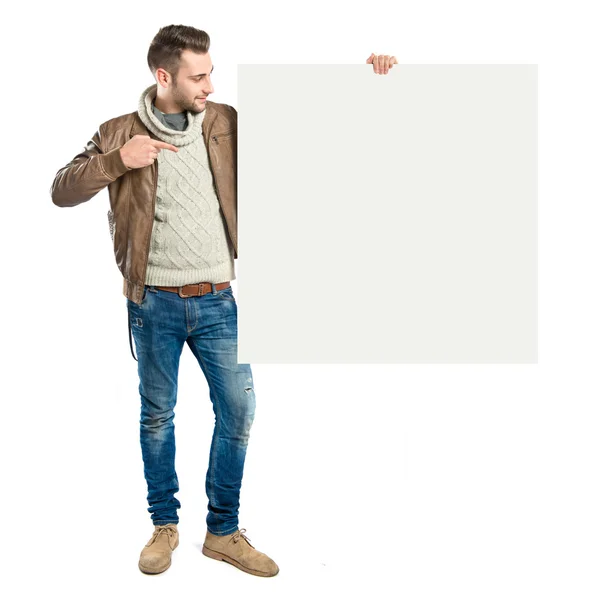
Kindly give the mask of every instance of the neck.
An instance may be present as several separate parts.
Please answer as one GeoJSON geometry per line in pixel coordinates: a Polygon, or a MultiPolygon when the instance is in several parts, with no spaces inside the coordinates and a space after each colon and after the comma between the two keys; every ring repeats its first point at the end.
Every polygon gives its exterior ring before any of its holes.
{"type": "Polygon", "coordinates": [[[172,101],[170,102],[162,98],[157,95],[154,99],[154,104],[157,109],[164,114],[175,114],[180,113],[185,111],[181,111],[179,107],[175,105],[172,101]]]}

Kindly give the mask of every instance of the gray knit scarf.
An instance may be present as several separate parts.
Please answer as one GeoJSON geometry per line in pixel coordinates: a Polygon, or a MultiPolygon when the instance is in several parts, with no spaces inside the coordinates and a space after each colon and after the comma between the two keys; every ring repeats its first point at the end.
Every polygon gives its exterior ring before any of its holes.
{"type": "Polygon", "coordinates": [[[205,114],[205,110],[199,113],[195,113],[190,111],[186,111],[188,122],[187,130],[179,131],[167,128],[157,119],[152,110],[152,103],[157,94],[157,84],[155,83],[146,88],[140,97],[138,105],[138,113],[145,126],[155,135],[168,143],[178,146],[184,146],[193,142],[201,132],[202,124],[205,114]]]}

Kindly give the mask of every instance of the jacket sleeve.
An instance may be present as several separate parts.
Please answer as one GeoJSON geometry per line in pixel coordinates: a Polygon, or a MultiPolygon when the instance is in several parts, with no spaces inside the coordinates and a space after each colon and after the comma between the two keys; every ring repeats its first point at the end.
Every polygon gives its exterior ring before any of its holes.
{"type": "Polygon", "coordinates": [[[66,165],[59,170],[55,176],[50,192],[54,204],[61,207],[75,206],[89,200],[100,191],[113,181],[125,173],[131,170],[124,164],[120,154],[120,148],[115,148],[105,153],[102,151],[103,141],[102,125],[86,145],[83,152],[79,153],[66,165]]]}

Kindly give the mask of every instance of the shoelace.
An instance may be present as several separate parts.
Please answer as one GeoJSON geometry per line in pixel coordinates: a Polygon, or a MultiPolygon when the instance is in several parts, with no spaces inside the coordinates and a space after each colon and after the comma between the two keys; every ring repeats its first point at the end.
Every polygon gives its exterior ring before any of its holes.
{"type": "Polygon", "coordinates": [[[249,539],[244,533],[247,529],[243,528],[237,531],[236,531],[232,537],[232,540],[236,543],[242,538],[253,548],[255,547],[250,543],[249,539]]]}
{"type": "Polygon", "coordinates": [[[146,546],[151,546],[158,538],[162,533],[167,533],[169,546],[172,547],[172,540],[174,540],[176,533],[175,529],[169,525],[163,525],[158,527],[155,531],[151,539],[146,546]]]}

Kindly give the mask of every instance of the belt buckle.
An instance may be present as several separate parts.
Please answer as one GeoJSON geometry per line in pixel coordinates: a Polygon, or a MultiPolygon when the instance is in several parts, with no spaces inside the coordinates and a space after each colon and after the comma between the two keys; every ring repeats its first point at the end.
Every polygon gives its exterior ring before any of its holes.
{"type": "Polygon", "coordinates": [[[183,286],[178,286],[178,295],[182,298],[186,298],[191,297],[203,295],[202,294],[204,282],[201,283],[195,284],[187,284],[183,286]],[[197,285],[198,287],[198,293],[196,294],[185,295],[182,291],[183,287],[187,287],[189,285],[197,285]]]}
{"type": "Polygon", "coordinates": [[[194,295],[193,294],[189,295],[183,293],[183,288],[188,286],[189,284],[186,283],[185,285],[180,285],[177,289],[177,293],[178,293],[180,298],[190,298],[194,295]]]}

